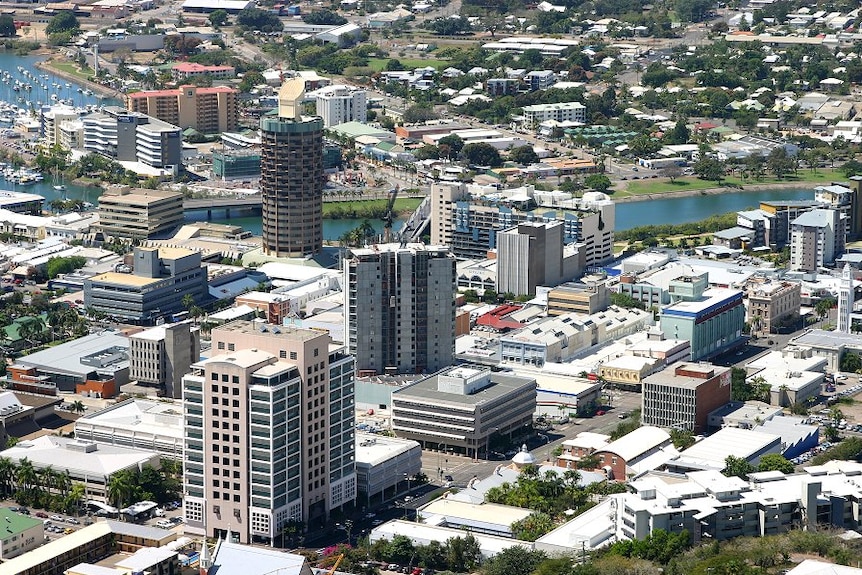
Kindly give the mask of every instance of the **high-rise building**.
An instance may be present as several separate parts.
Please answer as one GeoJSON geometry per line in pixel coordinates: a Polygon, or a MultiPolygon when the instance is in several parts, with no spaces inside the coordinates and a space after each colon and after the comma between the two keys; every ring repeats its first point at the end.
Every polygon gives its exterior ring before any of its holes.
{"type": "Polygon", "coordinates": [[[367,118],[367,107],[365,90],[342,85],[335,85],[322,88],[316,91],[316,112],[323,120],[324,126],[328,128],[335,125],[353,121],[365,123],[367,118]]]}
{"type": "Polygon", "coordinates": [[[176,125],[183,129],[191,128],[206,134],[212,134],[237,130],[239,116],[237,89],[222,86],[202,87],[183,85],[176,89],[135,92],[127,95],[127,107],[129,111],[143,113],[168,123],[176,125]]]}
{"type": "Polygon", "coordinates": [[[355,463],[353,358],[345,353],[343,346],[333,346],[328,335],[318,331],[247,321],[237,321],[212,329],[212,357],[191,366],[192,373],[183,378],[185,425],[184,503],[188,530],[209,536],[223,535],[229,528],[238,533],[241,543],[255,538],[273,539],[288,520],[299,520],[314,528],[327,519],[331,511],[355,499],[356,487],[355,463]]]}
{"type": "Polygon", "coordinates": [[[421,244],[398,245],[394,243],[350,250],[344,262],[345,282],[347,287],[345,317],[345,339],[348,345],[348,352],[355,356],[358,373],[366,375],[388,373],[432,373],[450,365],[454,356],[455,313],[454,296],[456,275],[454,258],[445,246],[428,246],[421,244]]]}
{"type": "Polygon", "coordinates": [[[323,164],[323,121],[319,118],[304,117],[300,114],[305,82],[301,79],[293,79],[284,83],[279,92],[278,117],[262,117],[260,124],[262,137],[260,186],[262,195],[263,249],[265,254],[280,257],[299,257],[320,251],[322,244],[322,191],[325,178],[323,164]]]}
{"type": "Polygon", "coordinates": [[[534,222],[524,222],[510,229],[504,230],[498,234],[497,269],[497,291],[501,293],[511,293],[517,296],[526,295],[535,296],[537,286],[555,287],[564,280],[563,233],[563,223],[558,221],[540,223],[534,222]]]}
{"type": "Polygon", "coordinates": [[[847,220],[838,209],[815,209],[800,215],[791,222],[790,261],[790,270],[797,271],[815,272],[820,268],[832,263],[839,256],[843,253],[845,245],[847,220]]]}
{"type": "Polygon", "coordinates": [[[696,433],[704,433],[707,429],[708,414],[727,403],[731,400],[731,368],[717,366],[706,363],[683,363],[646,377],[642,381],[642,424],[674,429],[682,429],[696,433]]]}

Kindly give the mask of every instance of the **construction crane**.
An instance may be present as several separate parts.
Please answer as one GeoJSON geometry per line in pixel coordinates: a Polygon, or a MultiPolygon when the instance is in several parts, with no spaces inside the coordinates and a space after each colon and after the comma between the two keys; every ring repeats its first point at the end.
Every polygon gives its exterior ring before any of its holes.
{"type": "Polygon", "coordinates": [[[394,206],[399,190],[399,186],[397,185],[391,189],[385,214],[382,219],[384,222],[384,228],[383,239],[384,243],[390,243],[392,240],[392,227],[395,216],[394,206]]]}
{"type": "Polygon", "coordinates": [[[334,575],[340,563],[344,557],[344,552],[337,557],[337,558],[334,564],[331,568],[327,573],[326,575],[334,575]]]}

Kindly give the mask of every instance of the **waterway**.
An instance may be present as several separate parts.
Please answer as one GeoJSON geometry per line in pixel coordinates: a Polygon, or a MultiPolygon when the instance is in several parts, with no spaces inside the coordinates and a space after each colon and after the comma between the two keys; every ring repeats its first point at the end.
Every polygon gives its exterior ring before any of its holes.
{"type": "MultiPolygon", "coordinates": [[[[336,220],[330,219],[323,219],[323,239],[329,241],[338,241],[343,234],[356,228],[363,223],[364,219],[340,219],[336,220]]],[[[249,216],[244,217],[233,217],[225,220],[213,219],[213,223],[221,223],[240,226],[256,235],[261,235],[262,231],[262,222],[261,217],[249,216]]],[[[378,219],[369,219],[369,221],[379,235],[383,232],[383,221],[378,219]]],[[[398,230],[403,224],[404,220],[400,219],[396,219],[393,223],[393,230],[398,230]]]]}
{"type": "Polygon", "coordinates": [[[679,224],[702,220],[714,215],[750,209],[756,209],[761,201],[794,200],[814,200],[813,187],[805,189],[791,189],[743,192],[739,191],[710,195],[679,196],[641,201],[617,203],[615,216],[616,220],[615,230],[621,231],[644,225],[679,224]]]}
{"type": "Polygon", "coordinates": [[[42,56],[20,56],[10,52],[0,52],[0,71],[9,73],[9,82],[0,82],[0,100],[17,105],[21,108],[38,110],[41,105],[56,104],[59,100],[64,100],[78,107],[85,107],[89,105],[96,105],[118,104],[117,100],[104,98],[96,95],[84,93],[85,88],[47,71],[40,70],[35,65],[46,58],[42,56]],[[29,84],[32,89],[15,91],[13,88],[16,80],[23,84],[29,84]],[[56,100],[51,97],[56,96],[56,100]]]}

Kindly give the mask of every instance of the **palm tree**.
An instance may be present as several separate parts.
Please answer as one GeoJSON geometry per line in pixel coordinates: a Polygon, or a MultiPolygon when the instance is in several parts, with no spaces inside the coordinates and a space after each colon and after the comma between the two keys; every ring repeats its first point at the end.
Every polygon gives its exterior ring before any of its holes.
{"type": "Polygon", "coordinates": [[[19,492],[23,491],[25,492],[36,484],[38,477],[37,473],[32,463],[26,458],[21,459],[18,465],[16,477],[19,492]]]}
{"type": "Polygon", "coordinates": [[[37,338],[44,332],[45,326],[44,321],[39,317],[31,317],[21,323],[18,331],[20,337],[32,346],[37,338]]]}
{"type": "Polygon", "coordinates": [[[107,494],[109,499],[118,509],[122,508],[123,503],[129,501],[132,497],[135,487],[127,471],[121,471],[112,475],[107,486],[107,494]]]}
{"type": "Polygon", "coordinates": [[[67,495],[66,494],[64,503],[67,513],[70,513],[80,514],[81,503],[82,503],[86,494],[85,486],[81,483],[75,482],[77,483],[72,484],[67,495]]]}
{"type": "Polygon", "coordinates": [[[73,402],[70,408],[70,411],[80,414],[83,414],[86,409],[84,405],[80,400],[75,400],[77,401],[73,402]]]}
{"type": "Polygon", "coordinates": [[[2,488],[2,493],[7,496],[12,493],[13,479],[16,475],[16,465],[8,458],[4,457],[0,457],[0,488],[2,488]]]}

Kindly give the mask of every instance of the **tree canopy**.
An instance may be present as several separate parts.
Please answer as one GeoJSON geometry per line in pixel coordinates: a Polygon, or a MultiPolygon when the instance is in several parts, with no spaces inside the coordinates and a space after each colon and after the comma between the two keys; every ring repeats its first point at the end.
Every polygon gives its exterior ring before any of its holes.
{"type": "Polygon", "coordinates": [[[51,34],[67,32],[77,33],[80,29],[80,25],[76,16],[70,11],[62,11],[52,17],[46,28],[46,33],[51,34]]]}
{"type": "Polygon", "coordinates": [[[503,163],[499,153],[493,146],[485,142],[473,142],[465,145],[461,151],[461,158],[470,164],[475,165],[493,167],[501,167],[503,163]]]}

